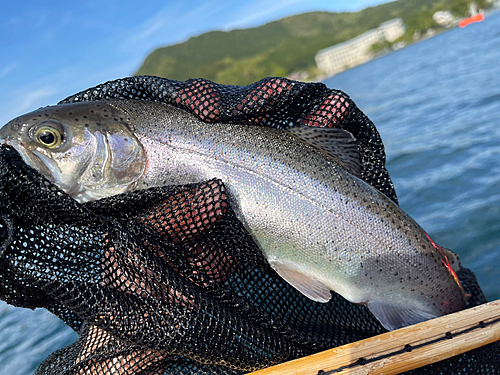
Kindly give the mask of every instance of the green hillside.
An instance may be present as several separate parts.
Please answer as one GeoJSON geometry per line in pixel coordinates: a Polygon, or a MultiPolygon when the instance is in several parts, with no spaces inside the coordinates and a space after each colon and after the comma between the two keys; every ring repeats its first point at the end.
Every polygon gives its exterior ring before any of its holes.
{"type": "MultiPolygon", "coordinates": [[[[310,78],[317,74],[314,57],[319,50],[347,40],[376,27],[381,23],[401,16],[407,27],[407,33],[401,38],[411,42],[414,31],[419,30],[425,32],[428,28],[436,26],[431,15],[438,10],[450,10],[458,16],[463,16],[468,8],[469,0],[400,0],[368,8],[359,12],[347,13],[311,12],[288,17],[256,28],[228,31],[213,31],[191,38],[183,43],[156,49],[146,59],[135,75],[154,75],[179,80],[201,77],[225,84],[245,85],[267,76],[288,76],[295,72],[306,72],[310,78]]],[[[475,1],[480,5],[487,0],[475,1]]]]}

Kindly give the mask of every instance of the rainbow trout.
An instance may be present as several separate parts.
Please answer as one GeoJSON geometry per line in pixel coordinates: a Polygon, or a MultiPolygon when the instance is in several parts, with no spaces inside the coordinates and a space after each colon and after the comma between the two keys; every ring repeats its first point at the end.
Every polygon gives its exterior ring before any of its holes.
{"type": "Polygon", "coordinates": [[[231,124],[207,124],[182,110],[163,103],[129,100],[109,100],[66,104],[42,108],[12,120],[0,130],[0,141],[13,146],[22,156],[25,161],[79,202],[84,202],[128,191],[158,186],[187,184],[217,178],[223,181],[229,193],[231,205],[264,254],[270,264],[280,276],[306,296],[318,302],[328,302],[333,290],[353,303],[366,304],[386,329],[392,330],[463,309],[466,302],[465,293],[451,265],[460,262],[454,253],[436,244],[419,225],[386,196],[359,178],[359,158],[352,134],[338,129],[293,127],[285,131],[266,127],[231,124]]]}

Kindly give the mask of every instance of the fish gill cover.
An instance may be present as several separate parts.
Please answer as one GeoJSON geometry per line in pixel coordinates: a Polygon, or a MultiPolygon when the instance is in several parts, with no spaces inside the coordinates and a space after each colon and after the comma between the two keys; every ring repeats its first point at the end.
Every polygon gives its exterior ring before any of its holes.
{"type": "MultiPolygon", "coordinates": [[[[79,339],[73,344],[52,354],[39,367],[36,374],[119,374],[236,374],[268,366],[382,333],[384,329],[366,307],[350,303],[334,292],[330,303],[318,304],[308,299],[280,278],[271,268],[229,205],[225,188],[220,180],[211,180],[197,184],[136,191],[80,205],[25,163],[13,148],[1,146],[0,154],[0,298],[13,305],[29,308],[46,307],[79,333],[79,339]]],[[[190,112],[207,122],[251,124],[284,128],[297,125],[335,127],[347,130],[355,136],[361,157],[361,178],[397,202],[396,194],[385,166],[385,156],[382,141],[373,124],[343,92],[329,89],[318,83],[307,84],[280,78],[268,78],[246,87],[226,86],[200,79],[181,82],[153,77],[132,77],[105,83],[65,99],[63,103],[116,98],[166,102],[190,112]]],[[[472,374],[492,373],[500,369],[499,345],[495,343],[411,372],[453,374],[458,372],[472,374]]],[[[472,272],[462,267],[458,276],[470,298],[468,307],[487,302],[472,272]]]]}

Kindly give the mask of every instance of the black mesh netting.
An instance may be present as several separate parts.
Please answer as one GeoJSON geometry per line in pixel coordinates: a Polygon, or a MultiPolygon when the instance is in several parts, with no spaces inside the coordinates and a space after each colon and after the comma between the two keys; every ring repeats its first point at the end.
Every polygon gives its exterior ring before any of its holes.
{"type": "MultiPolygon", "coordinates": [[[[37,370],[37,374],[235,374],[261,368],[382,333],[384,329],[365,307],[352,304],[335,294],[328,304],[316,303],[306,298],[274,273],[229,206],[224,185],[218,180],[205,181],[195,185],[166,187],[128,193],[80,205],[24,163],[13,149],[3,145],[0,150],[0,298],[11,304],[29,308],[46,307],[79,333],[79,339],[73,344],[52,354],[37,370]]],[[[115,98],[165,101],[189,111],[207,122],[234,122],[283,128],[300,124],[345,128],[355,136],[362,159],[362,178],[396,201],[396,195],[385,166],[383,144],[373,124],[344,93],[326,88],[323,84],[308,84],[270,77],[247,87],[223,86],[204,80],[175,81],[151,77],[132,77],[103,84],[68,98],[63,102],[115,98]]],[[[493,374],[500,369],[499,347],[496,343],[411,372],[440,374],[493,374]]],[[[469,307],[486,302],[472,271],[462,269],[458,276],[471,296],[469,307]]]]}

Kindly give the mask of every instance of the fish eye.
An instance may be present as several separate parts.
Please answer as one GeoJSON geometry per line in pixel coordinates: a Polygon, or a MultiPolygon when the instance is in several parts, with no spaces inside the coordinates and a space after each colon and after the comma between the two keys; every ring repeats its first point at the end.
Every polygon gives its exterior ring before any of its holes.
{"type": "Polygon", "coordinates": [[[54,148],[59,146],[62,142],[63,138],[61,133],[57,130],[53,128],[46,126],[42,126],[36,130],[35,135],[35,140],[39,143],[46,147],[50,148],[54,148]]]}

